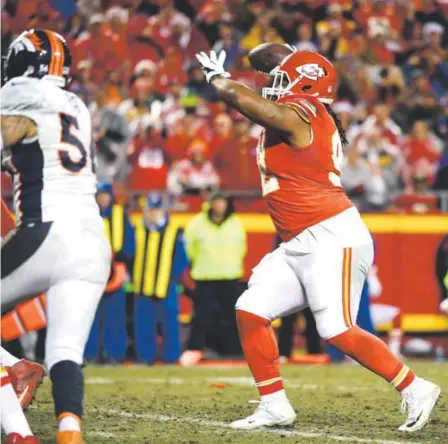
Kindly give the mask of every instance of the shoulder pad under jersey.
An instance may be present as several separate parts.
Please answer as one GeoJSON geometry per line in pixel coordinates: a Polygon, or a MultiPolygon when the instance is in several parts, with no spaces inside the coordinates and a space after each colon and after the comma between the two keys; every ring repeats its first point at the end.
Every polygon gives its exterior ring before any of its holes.
{"type": "Polygon", "coordinates": [[[298,114],[305,122],[310,123],[314,118],[318,117],[321,110],[324,105],[316,98],[309,95],[301,94],[289,94],[284,96],[277,100],[277,103],[285,105],[290,107],[295,110],[298,114]]]}
{"type": "Polygon", "coordinates": [[[57,99],[56,94],[52,91],[58,88],[43,81],[38,79],[23,77],[18,77],[12,79],[1,88],[1,114],[6,115],[26,115],[31,112],[47,112],[55,111],[55,102],[57,99]]]}

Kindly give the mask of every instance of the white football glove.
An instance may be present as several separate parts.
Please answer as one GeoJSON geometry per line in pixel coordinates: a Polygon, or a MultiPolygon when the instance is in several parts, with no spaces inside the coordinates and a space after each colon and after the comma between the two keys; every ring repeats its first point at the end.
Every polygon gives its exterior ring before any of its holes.
{"type": "Polygon", "coordinates": [[[446,299],[442,301],[440,305],[440,310],[446,314],[448,315],[448,299],[446,299]]]}
{"type": "Polygon", "coordinates": [[[205,52],[201,52],[195,55],[202,67],[206,80],[210,83],[211,79],[215,76],[230,77],[230,73],[224,69],[224,64],[226,57],[225,51],[221,51],[218,57],[215,51],[211,51],[209,56],[205,52]]]}

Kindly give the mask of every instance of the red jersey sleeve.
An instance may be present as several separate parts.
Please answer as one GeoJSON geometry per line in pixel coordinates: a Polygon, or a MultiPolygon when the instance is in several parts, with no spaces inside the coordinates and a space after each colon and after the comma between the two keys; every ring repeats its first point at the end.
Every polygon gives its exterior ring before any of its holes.
{"type": "Polygon", "coordinates": [[[308,95],[305,97],[299,94],[290,94],[278,99],[276,103],[287,106],[293,109],[306,123],[311,124],[313,119],[317,119],[319,112],[319,108],[325,106],[318,101],[319,100],[313,98],[308,95]]]}

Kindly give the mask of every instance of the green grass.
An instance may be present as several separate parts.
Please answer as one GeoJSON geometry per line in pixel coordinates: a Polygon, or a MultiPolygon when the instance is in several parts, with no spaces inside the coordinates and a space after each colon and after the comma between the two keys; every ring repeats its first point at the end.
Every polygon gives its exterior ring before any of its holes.
{"type": "MultiPolygon", "coordinates": [[[[395,430],[405,419],[400,413],[400,399],[398,394],[379,378],[356,365],[320,366],[285,366],[282,370],[289,398],[299,413],[298,421],[293,428],[283,430],[242,432],[230,430],[226,425],[231,421],[250,414],[256,406],[247,402],[258,397],[251,383],[249,372],[243,368],[207,368],[184,369],[177,367],[88,367],[85,372],[87,382],[86,389],[85,436],[88,443],[215,444],[308,443],[318,444],[344,442],[384,443],[391,441],[406,443],[448,444],[448,404],[442,399],[430,424],[421,432],[405,435],[395,430]],[[335,436],[346,437],[337,441],[335,436]]],[[[35,402],[28,412],[31,427],[44,443],[54,443],[55,424],[48,380],[40,389],[35,402]]],[[[413,367],[419,374],[441,385],[446,396],[448,385],[448,364],[416,363],[413,367]]]]}

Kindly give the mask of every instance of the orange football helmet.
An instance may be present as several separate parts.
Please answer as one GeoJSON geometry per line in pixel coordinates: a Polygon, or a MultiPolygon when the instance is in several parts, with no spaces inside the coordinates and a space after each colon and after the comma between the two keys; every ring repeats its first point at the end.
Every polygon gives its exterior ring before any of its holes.
{"type": "Polygon", "coordinates": [[[272,86],[263,88],[263,97],[268,98],[279,98],[287,94],[308,94],[318,98],[322,103],[330,104],[333,102],[337,87],[337,72],[331,62],[324,57],[317,53],[309,51],[296,51],[284,59],[281,64],[276,67],[271,71],[270,76],[274,77],[272,86]]]}

